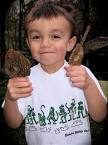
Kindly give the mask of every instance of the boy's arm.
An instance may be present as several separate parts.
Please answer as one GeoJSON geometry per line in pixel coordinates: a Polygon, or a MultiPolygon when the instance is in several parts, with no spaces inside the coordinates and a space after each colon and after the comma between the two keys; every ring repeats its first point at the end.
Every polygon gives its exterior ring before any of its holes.
{"type": "Polygon", "coordinates": [[[90,78],[89,77],[90,81],[90,82],[87,88],[84,89],[84,94],[85,94],[88,106],[88,110],[90,115],[92,118],[93,119],[98,122],[102,121],[105,117],[107,113],[107,104],[105,99],[100,92],[95,82],[90,78]]]}
{"type": "Polygon", "coordinates": [[[88,109],[89,113],[92,118],[93,119],[98,122],[102,121],[105,117],[107,113],[107,102],[102,90],[100,87],[100,86],[97,80],[90,70],[85,67],[81,65],[79,66],[71,66],[65,67],[66,73],[67,76],[70,77],[70,81],[72,82],[72,86],[77,87],[81,89],[83,89],[87,102],[88,109]]]}
{"type": "Polygon", "coordinates": [[[6,54],[5,57],[5,62],[4,66],[5,72],[10,78],[10,82],[9,80],[7,88],[7,93],[5,99],[3,107],[4,109],[4,115],[7,123],[10,127],[14,128],[18,127],[22,123],[23,119],[22,115],[19,110],[18,107],[17,100],[22,97],[22,98],[30,96],[32,90],[31,87],[31,83],[30,85],[29,81],[26,76],[29,76],[30,74],[30,69],[32,64],[31,64],[30,60],[23,55],[20,51],[17,51],[13,49],[9,49],[6,54]]]}
{"type": "Polygon", "coordinates": [[[21,112],[19,111],[18,104],[17,105],[18,101],[17,100],[21,98],[25,98],[30,96],[32,92],[32,85],[29,80],[28,77],[25,77],[21,78],[13,78],[9,80],[7,87],[7,91],[5,99],[3,106],[4,110],[4,116],[8,125],[13,128],[16,128],[20,126],[23,120],[23,118],[21,112]]]}
{"type": "Polygon", "coordinates": [[[9,98],[8,94],[9,95],[7,92],[4,104],[4,116],[7,123],[9,127],[14,128],[16,128],[20,126],[23,120],[23,116],[22,115],[19,111],[17,103],[17,101],[13,101],[7,98],[9,98]]]}

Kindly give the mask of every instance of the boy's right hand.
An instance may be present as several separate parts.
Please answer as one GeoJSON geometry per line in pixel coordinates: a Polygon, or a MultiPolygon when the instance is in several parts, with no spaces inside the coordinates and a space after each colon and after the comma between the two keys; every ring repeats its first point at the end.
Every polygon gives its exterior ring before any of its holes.
{"type": "Polygon", "coordinates": [[[27,97],[31,95],[32,93],[32,89],[33,91],[32,85],[28,77],[16,77],[18,78],[13,78],[9,80],[7,87],[7,96],[6,94],[7,99],[11,100],[12,101],[16,101],[17,99],[27,97]]]}

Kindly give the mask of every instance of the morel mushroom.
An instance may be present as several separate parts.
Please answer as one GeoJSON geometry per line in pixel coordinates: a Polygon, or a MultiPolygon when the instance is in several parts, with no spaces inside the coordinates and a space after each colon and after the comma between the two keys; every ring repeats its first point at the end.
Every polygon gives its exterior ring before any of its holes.
{"type": "Polygon", "coordinates": [[[24,77],[29,75],[30,73],[31,62],[30,62],[28,58],[27,58],[20,52],[13,49],[9,49],[6,54],[5,57],[5,62],[4,66],[5,72],[10,78],[17,77],[24,77]]]}

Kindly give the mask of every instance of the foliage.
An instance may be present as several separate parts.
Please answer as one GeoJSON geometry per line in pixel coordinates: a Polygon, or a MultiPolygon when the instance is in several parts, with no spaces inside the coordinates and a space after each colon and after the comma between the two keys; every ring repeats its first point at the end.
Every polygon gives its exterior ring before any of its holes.
{"type": "Polygon", "coordinates": [[[105,95],[107,98],[108,100],[108,81],[102,80],[99,81],[101,87],[103,90],[105,94],[105,95]]]}

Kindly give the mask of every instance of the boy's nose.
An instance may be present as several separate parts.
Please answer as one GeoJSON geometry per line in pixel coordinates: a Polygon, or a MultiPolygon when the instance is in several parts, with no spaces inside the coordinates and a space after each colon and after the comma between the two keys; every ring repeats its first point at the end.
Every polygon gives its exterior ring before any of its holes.
{"type": "Polygon", "coordinates": [[[42,38],[41,47],[50,47],[50,40],[48,38],[44,38],[43,40],[42,38]]]}

